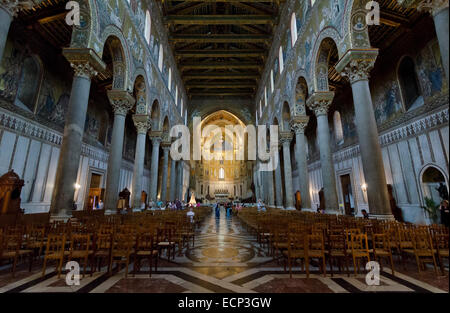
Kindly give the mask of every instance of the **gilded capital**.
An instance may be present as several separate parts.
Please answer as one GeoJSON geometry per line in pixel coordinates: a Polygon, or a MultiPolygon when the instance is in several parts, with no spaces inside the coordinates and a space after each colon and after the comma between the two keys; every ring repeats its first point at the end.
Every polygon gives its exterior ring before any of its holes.
{"type": "Polygon", "coordinates": [[[336,65],[336,69],[343,77],[347,77],[351,84],[361,80],[368,80],[370,76],[370,72],[373,68],[378,54],[378,49],[365,49],[357,50],[349,49],[344,55],[336,65]]]}
{"type": "Polygon", "coordinates": [[[312,110],[313,110],[316,116],[325,115],[328,113],[328,110],[332,103],[334,96],[334,92],[330,91],[316,91],[308,98],[307,102],[307,106],[312,110]]]}
{"type": "Polygon", "coordinates": [[[293,130],[296,135],[299,134],[304,134],[304,133],[309,121],[309,117],[305,115],[300,115],[302,116],[295,116],[291,119],[290,124],[291,129],[293,130]]]}
{"type": "Polygon", "coordinates": [[[126,116],[126,115],[130,109],[134,106],[135,100],[127,91],[117,90],[108,90],[107,93],[109,100],[115,114],[122,115],[126,116]]]}
{"type": "Polygon", "coordinates": [[[163,132],[161,131],[151,131],[149,134],[150,138],[152,142],[153,146],[159,146],[161,144],[162,140],[163,132]]]}
{"type": "Polygon", "coordinates": [[[20,10],[27,9],[32,9],[33,6],[38,4],[43,1],[41,0],[0,0],[0,8],[4,9],[6,11],[13,17],[17,16],[17,14],[20,10]]]}
{"type": "Polygon", "coordinates": [[[293,136],[292,132],[288,131],[289,132],[280,132],[279,135],[279,139],[281,144],[283,145],[288,144],[292,141],[293,137],[293,136]]]}
{"type": "Polygon", "coordinates": [[[447,0],[398,0],[399,4],[405,7],[417,8],[418,11],[423,11],[428,12],[434,16],[443,10],[448,8],[449,6],[449,1],[447,0]]]}
{"type": "Polygon", "coordinates": [[[74,70],[74,76],[83,78],[90,79],[95,76],[100,72],[105,71],[106,65],[103,61],[92,49],[86,48],[63,48],[63,54],[69,62],[71,66],[74,70]]]}
{"type": "Polygon", "coordinates": [[[147,132],[150,128],[151,127],[150,118],[148,115],[134,114],[132,118],[138,134],[146,134],[147,132]]]}

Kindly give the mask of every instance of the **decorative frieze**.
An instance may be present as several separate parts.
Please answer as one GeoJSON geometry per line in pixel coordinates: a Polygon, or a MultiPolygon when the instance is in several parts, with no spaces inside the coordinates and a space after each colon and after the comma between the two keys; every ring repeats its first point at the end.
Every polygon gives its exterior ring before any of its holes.
{"type": "Polygon", "coordinates": [[[38,4],[43,1],[41,0],[0,0],[0,8],[1,8],[7,11],[11,16],[15,17],[20,10],[27,9],[31,9],[34,5],[38,4]]]}

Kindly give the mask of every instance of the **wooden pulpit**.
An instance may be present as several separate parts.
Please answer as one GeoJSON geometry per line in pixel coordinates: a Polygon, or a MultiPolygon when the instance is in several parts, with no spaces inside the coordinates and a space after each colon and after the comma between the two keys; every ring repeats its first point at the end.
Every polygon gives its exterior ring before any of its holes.
{"type": "Polygon", "coordinates": [[[24,181],[12,170],[0,177],[0,211],[2,215],[9,214],[18,214],[22,212],[20,206],[21,201],[20,196],[22,188],[24,185],[24,181]]]}

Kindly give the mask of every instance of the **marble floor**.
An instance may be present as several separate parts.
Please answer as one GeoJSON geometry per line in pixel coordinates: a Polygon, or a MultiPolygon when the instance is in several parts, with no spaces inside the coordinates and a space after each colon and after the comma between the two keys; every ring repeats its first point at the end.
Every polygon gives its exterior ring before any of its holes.
{"type": "MultiPolygon", "coordinates": [[[[61,293],[352,293],[379,292],[408,293],[412,292],[427,293],[449,293],[448,267],[445,276],[436,276],[431,268],[419,275],[414,263],[410,264],[404,270],[397,262],[394,276],[389,268],[383,268],[378,286],[368,286],[365,281],[365,274],[351,274],[349,278],[345,273],[323,276],[314,263],[310,267],[311,277],[306,279],[306,274],[296,266],[292,280],[284,270],[283,266],[268,255],[266,249],[261,249],[255,238],[247,233],[237,217],[226,217],[223,213],[219,220],[212,214],[205,221],[196,235],[194,248],[184,251],[184,255],[169,261],[163,255],[159,262],[157,272],[153,272],[150,279],[147,264],[144,262],[140,272],[135,274],[131,273],[125,278],[124,269],[113,271],[112,275],[107,274],[106,267],[100,271],[82,278],[79,285],[67,286],[64,273],[58,280],[57,274],[52,267],[47,268],[46,276],[42,276],[42,261],[35,262],[32,271],[28,272],[27,261],[19,265],[15,278],[11,277],[9,266],[0,267],[0,293],[40,293],[44,292],[61,293]]],[[[128,269],[132,272],[132,264],[128,269]]]]}

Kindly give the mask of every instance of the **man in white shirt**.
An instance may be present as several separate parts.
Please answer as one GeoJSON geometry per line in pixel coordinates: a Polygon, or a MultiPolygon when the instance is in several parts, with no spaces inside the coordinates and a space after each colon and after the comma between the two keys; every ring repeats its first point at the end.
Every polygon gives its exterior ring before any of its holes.
{"type": "Polygon", "coordinates": [[[193,208],[191,207],[187,213],[187,217],[189,218],[191,223],[195,222],[194,221],[195,212],[193,212],[193,208]]]}

